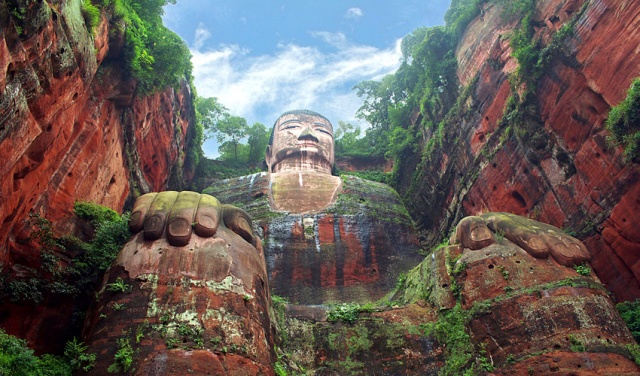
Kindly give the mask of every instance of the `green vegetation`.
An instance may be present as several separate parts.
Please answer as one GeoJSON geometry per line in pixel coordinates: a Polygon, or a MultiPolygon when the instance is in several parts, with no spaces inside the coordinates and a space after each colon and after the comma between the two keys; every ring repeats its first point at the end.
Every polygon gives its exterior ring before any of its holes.
{"type": "Polygon", "coordinates": [[[96,29],[100,22],[101,18],[101,14],[99,8],[92,4],[91,0],[83,0],[82,5],[82,15],[85,21],[86,26],[90,33],[95,35],[96,29]]]}
{"type": "Polygon", "coordinates": [[[584,344],[577,336],[573,334],[569,334],[568,337],[571,351],[578,352],[583,352],[587,350],[586,346],[584,344]]]}
{"type": "Polygon", "coordinates": [[[629,328],[636,341],[640,342],[640,300],[636,300],[634,301],[629,301],[616,304],[616,308],[629,328]]]}
{"type": "MultiPolygon", "coordinates": [[[[124,242],[130,237],[128,226],[128,215],[120,216],[110,209],[90,203],[76,203],[75,208],[79,216],[91,224],[95,234],[93,240],[87,243],[70,236],[59,237],[55,234],[51,223],[42,216],[31,214],[28,224],[31,228],[31,242],[35,243],[34,248],[41,250],[41,262],[37,269],[24,268],[24,277],[19,277],[5,271],[0,279],[0,285],[3,297],[22,305],[37,305],[46,300],[55,301],[64,295],[66,304],[72,304],[75,317],[82,318],[91,301],[94,300],[94,293],[103,272],[109,266],[124,242]],[[69,255],[75,255],[74,259],[69,259],[69,255]]],[[[87,347],[74,338],[68,342],[65,348],[66,365],[74,370],[92,368],[94,355],[84,353],[87,347]]],[[[79,333],[82,319],[69,323],[71,332],[79,333]]],[[[41,357],[40,361],[56,360],[49,357],[41,357]]],[[[50,367],[55,370],[55,364],[50,367]]]]}
{"type": "Polygon", "coordinates": [[[615,144],[623,146],[626,160],[636,163],[640,163],[640,76],[633,81],[627,93],[627,97],[616,106],[612,107],[606,121],[606,128],[611,134],[611,139],[615,144]]]}
{"type": "Polygon", "coordinates": [[[65,357],[69,360],[69,364],[74,371],[77,371],[81,369],[86,372],[95,366],[96,354],[88,354],[86,351],[88,350],[88,346],[83,343],[79,341],[74,337],[73,339],[67,342],[65,346],[64,353],[65,357]]]}
{"type": "Polygon", "coordinates": [[[123,279],[119,277],[117,277],[115,282],[106,285],[106,289],[109,291],[114,292],[118,292],[127,293],[131,291],[132,286],[126,283],[125,283],[123,279]]]}
{"type": "Polygon", "coordinates": [[[440,370],[439,375],[471,375],[476,374],[476,366],[473,362],[474,358],[475,350],[470,337],[466,330],[468,318],[466,313],[458,302],[455,307],[441,314],[438,321],[427,325],[425,330],[425,334],[434,336],[440,343],[445,345],[446,358],[444,366],[440,370]]]}
{"type": "Polygon", "coordinates": [[[288,374],[285,367],[279,358],[274,365],[274,371],[277,376],[287,376],[288,374]]]}
{"type": "Polygon", "coordinates": [[[629,353],[631,359],[638,365],[640,365],[640,345],[633,343],[635,344],[629,344],[625,347],[629,353]]]}
{"type": "Polygon", "coordinates": [[[133,361],[134,351],[130,343],[130,339],[128,337],[128,333],[123,333],[122,337],[118,338],[117,341],[118,348],[114,356],[114,362],[108,367],[107,371],[110,373],[114,373],[127,372],[131,368],[133,361]]]}
{"type": "Polygon", "coordinates": [[[358,319],[360,313],[368,312],[372,312],[374,309],[371,304],[366,304],[362,305],[354,303],[343,303],[338,305],[334,306],[328,311],[327,316],[327,321],[334,323],[340,321],[346,323],[351,324],[355,323],[358,319]]]}
{"type": "Polygon", "coordinates": [[[0,329],[0,375],[25,376],[71,376],[75,372],[80,370],[87,371],[94,367],[96,354],[86,354],[87,346],[80,342],[75,338],[67,342],[64,351],[64,357],[56,356],[45,354],[41,356],[35,356],[33,350],[28,347],[26,341],[10,335],[6,333],[3,329],[0,329]]]}
{"type": "Polygon", "coordinates": [[[344,175],[349,175],[356,176],[363,179],[367,180],[372,181],[388,184],[390,178],[392,174],[377,170],[363,170],[361,171],[355,171],[343,172],[345,173],[339,171],[337,175],[341,176],[344,175]]]}
{"type": "Polygon", "coordinates": [[[149,93],[169,87],[177,87],[181,80],[191,81],[192,65],[190,61],[191,55],[185,42],[176,34],[162,24],[163,6],[175,3],[175,0],[99,0],[97,6],[107,10],[113,14],[112,24],[116,28],[113,32],[124,33],[125,38],[124,55],[126,63],[127,73],[138,81],[138,90],[142,93],[149,93]]]}
{"type": "Polygon", "coordinates": [[[101,224],[105,222],[111,222],[118,221],[120,216],[113,210],[104,206],[95,203],[89,202],[76,201],[74,204],[74,212],[79,218],[88,220],[92,222],[95,226],[99,226],[101,224]]]}
{"type": "Polygon", "coordinates": [[[263,170],[265,153],[269,140],[270,132],[265,125],[257,122],[249,126],[244,118],[231,115],[226,107],[218,102],[217,98],[207,98],[197,97],[194,103],[196,111],[196,134],[192,144],[189,148],[187,161],[189,166],[196,168],[196,176],[202,180],[218,180],[245,175],[263,170]],[[219,144],[218,149],[220,156],[215,160],[204,158],[201,146],[205,139],[210,137],[216,137],[219,144]]]}
{"type": "Polygon", "coordinates": [[[95,277],[109,267],[124,243],[131,237],[128,227],[129,217],[128,212],[120,216],[107,218],[103,218],[104,210],[98,210],[88,217],[83,217],[92,221],[95,230],[95,234],[92,240],[88,243],[83,243],[77,239],[68,239],[68,241],[85,252],[83,253],[74,260],[74,265],[81,273],[91,277],[95,277]]]}
{"type": "Polygon", "coordinates": [[[347,175],[342,175],[342,191],[338,196],[335,204],[326,209],[327,213],[334,213],[344,215],[356,215],[359,213],[366,213],[374,219],[386,222],[392,222],[398,224],[411,224],[411,218],[406,208],[402,203],[396,191],[389,186],[347,175]],[[391,199],[382,201],[377,197],[383,197],[391,199]]]}
{"type": "Polygon", "coordinates": [[[575,265],[574,268],[578,274],[585,276],[589,276],[591,273],[591,269],[587,264],[583,264],[581,265],[575,265]]]}
{"type": "Polygon", "coordinates": [[[269,133],[264,125],[260,123],[255,123],[250,127],[244,118],[231,115],[226,107],[218,102],[217,98],[204,98],[198,97],[195,102],[199,121],[202,125],[205,137],[210,137],[215,136],[219,144],[219,151],[221,155],[219,159],[235,165],[249,164],[250,165],[256,165],[264,159],[265,152],[269,139],[269,133]],[[248,144],[241,143],[245,138],[248,138],[248,144]]]}

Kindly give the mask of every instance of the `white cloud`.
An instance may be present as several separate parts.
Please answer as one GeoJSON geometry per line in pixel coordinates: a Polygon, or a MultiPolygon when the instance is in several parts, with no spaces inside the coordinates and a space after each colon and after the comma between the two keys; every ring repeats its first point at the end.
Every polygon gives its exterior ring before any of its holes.
{"type": "Polygon", "coordinates": [[[211,37],[211,33],[206,29],[202,23],[200,23],[197,28],[195,32],[194,48],[197,50],[201,48],[206,40],[210,38],[211,37]]]}
{"type": "Polygon", "coordinates": [[[361,8],[353,7],[351,8],[350,8],[346,11],[345,18],[350,19],[357,19],[363,16],[364,13],[363,12],[361,8]]]}
{"type": "MultiPolygon", "coordinates": [[[[246,118],[249,123],[258,121],[270,126],[280,113],[292,109],[307,108],[321,113],[326,116],[337,126],[338,120],[356,122],[353,116],[362,102],[351,88],[360,81],[379,78],[396,70],[401,59],[400,40],[388,48],[384,49],[350,43],[342,33],[315,32],[311,35],[334,48],[328,53],[314,46],[302,46],[292,43],[279,45],[275,53],[270,55],[252,56],[248,50],[236,45],[222,45],[212,50],[202,50],[202,44],[195,44],[191,50],[193,57],[195,83],[198,94],[203,97],[217,97],[232,113],[246,118]]],[[[208,36],[204,31],[196,31],[197,35],[208,36]]]]}

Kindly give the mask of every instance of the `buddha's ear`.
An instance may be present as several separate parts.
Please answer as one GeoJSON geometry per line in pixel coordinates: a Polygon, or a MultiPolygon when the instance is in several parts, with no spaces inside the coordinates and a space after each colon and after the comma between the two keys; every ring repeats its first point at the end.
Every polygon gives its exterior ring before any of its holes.
{"type": "Polygon", "coordinates": [[[272,146],[268,144],[265,155],[265,160],[267,167],[268,171],[271,172],[271,168],[272,150],[272,146]]]}

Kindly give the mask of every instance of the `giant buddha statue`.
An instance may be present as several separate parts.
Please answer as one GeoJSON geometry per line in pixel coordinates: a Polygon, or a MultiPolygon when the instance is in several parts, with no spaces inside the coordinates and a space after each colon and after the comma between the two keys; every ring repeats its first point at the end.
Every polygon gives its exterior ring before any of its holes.
{"type": "Polygon", "coordinates": [[[287,111],[277,119],[274,125],[269,145],[266,152],[266,162],[268,167],[270,183],[270,198],[273,209],[297,214],[320,212],[334,202],[340,189],[341,179],[330,174],[334,163],[334,150],[333,127],[330,121],[320,114],[307,110],[287,111]]]}
{"type": "Polygon", "coordinates": [[[640,370],[629,358],[628,347],[635,342],[596,277],[573,269],[589,260],[589,252],[580,241],[549,225],[506,213],[487,213],[462,219],[451,236],[450,246],[434,250],[425,258],[417,254],[418,246],[414,229],[396,193],[385,185],[357,178],[332,176],[333,144],[331,123],[321,115],[308,111],[294,111],[283,114],[276,122],[267,155],[268,172],[225,181],[207,190],[225,201],[245,208],[223,205],[213,196],[191,192],[150,193],[137,198],[129,225],[135,236],[126,244],[107,273],[87,322],[84,337],[98,360],[91,374],[182,375],[273,375],[284,363],[323,374],[436,374],[450,362],[458,362],[450,347],[459,345],[425,329],[438,320],[443,325],[453,325],[449,320],[463,320],[470,347],[465,350],[484,358],[466,359],[467,369],[496,369],[497,374],[593,374],[636,374],[640,370]],[[372,302],[395,289],[387,298],[394,308],[381,308],[362,324],[336,325],[327,322],[326,312],[332,304],[355,301],[372,302]],[[286,344],[275,329],[270,290],[290,300],[291,327],[286,344]]]}
{"type": "Polygon", "coordinates": [[[412,221],[395,191],[387,185],[351,176],[333,176],[334,154],[333,126],[329,120],[319,113],[307,110],[294,110],[283,113],[275,122],[266,155],[267,172],[218,182],[203,191],[225,202],[237,205],[245,210],[253,217],[257,232],[264,240],[265,255],[273,293],[302,304],[320,304],[328,302],[363,302],[379,299],[394,285],[399,274],[407,271],[422,259],[418,251],[420,246],[412,221]]]}

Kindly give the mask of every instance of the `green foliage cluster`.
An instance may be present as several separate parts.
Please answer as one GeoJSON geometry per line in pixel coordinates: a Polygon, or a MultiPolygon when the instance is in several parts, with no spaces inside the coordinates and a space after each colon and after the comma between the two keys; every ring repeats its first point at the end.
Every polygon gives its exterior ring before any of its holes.
{"type": "Polygon", "coordinates": [[[141,93],[150,93],[168,87],[176,87],[181,80],[191,81],[192,65],[190,61],[191,55],[185,42],[176,34],[162,24],[163,6],[175,3],[175,0],[94,0],[97,6],[109,10],[113,16],[112,24],[116,32],[123,32],[125,39],[124,54],[129,74],[137,80],[139,84],[138,88],[141,93]]]}
{"type": "Polygon", "coordinates": [[[85,353],[88,347],[74,338],[66,343],[63,357],[46,354],[39,356],[34,355],[33,350],[29,348],[25,340],[16,337],[8,334],[2,329],[0,329],[0,375],[25,376],[72,376],[74,372],[79,370],[88,371],[94,366],[96,355],[85,353]]]}
{"type": "Polygon", "coordinates": [[[39,305],[47,294],[61,294],[71,296],[81,293],[86,295],[91,293],[95,287],[102,272],[108,268],[122,246],[130,237],[128,226],[128,213],[120,217],[115,211],[96,204],[77,202],[74,206],[76,213],[79,217],[90,221],[95,231],[92,242],[86,243],[72,236],[59,237],[54,233],[51,223],[44,217],[34,214],[30,214],[28,224],[31,228],[31,239],[37,243],[41,250],[41,260],[39,269],[29,269],[28,277],[16,278],[7,275],[1,280],[0,286],[13,302],[28,302],[39,305]],[[69,262],[61,259],[61,254],[74,254],[78,255],[69,262]]]}
{"type": "Polygon", "coordinates": [[[122,246],[131,236],[128,226],[129,218],[128,212],[120,216],[114,211],[98,204],[81,202],[74,203],[74,211],[79,217],[90,221],[95,229],[95,233],[92,241],[88,243],[84,243],[77,239],[70,239],[75,245],[83,251],[74,261],[74,267],[89,277],[95,277],[108,268],[117,255],[122,246]]]}
{"type": "Polygon", "coordinates": [[[618,303],[616,307],[621,316],[629,328],[636,341],[640,342],[640,300],[636,300],[634,301],[630,301],[618,303]]]}
{"type": "Polygon", "coordinates": [[[440,370],[439,374],[444,375],[473,375],[477,373],[476,366],[473,362],[475,350],[470,337],[466,330],[468,319],[466,312],[462,308],[459,302],[453,308],[441,314],[438,320],[434,323],[427,325],[425,334],[434,336],[440,343],[445,345],[446,358],[444,366],[440,370]]]}
{"type": "Polygon", "coordinates": [[[75,372],[81,369],[86,372],[95,366],[96,354],[85,352],[88,350],[88,346],[83,343],[79,341],[75,337],[66,343],[64,350],[64,355],[68,360],[71,367],[75,372]]]}
{"type": "Polygon", "coordinates": [[[95,34],[97,26],[99,25],[101,17],[100,9],[94,5],[90,0],[83,0],[82,5],[81,12],[87,26],[87,27],[92,34],[95,34]]]}
{"type": "Polygon", "coordinates": [[[126,283],[125,283],[123,279],[119,277],[117,277],[115,281],[113,283],[107,284],[106,288],[108,291],[115,292],[127,293],[131,291],[132,287],[132,286],[126,283]]]}
{"type": "Polygon", "coordinates": [[[389,184],[391,178],[391,174],[378,170],[364,170],[360,171],[354,171],[344,172],[338,171],[339,176],[345,175],[349,175],[356,176],[363,179],[380,183],[389,184]]]}
{"type": "Polygon", "coordinates": [[[640,365],[640,345],[633,343],[634,344],[629,344],[625,347],[629,353],[631,359],[638,365],[640,365]]]}
{"type": "Polygon", "coordinates": [[[231,115],[226,107],[218,102],[217,98],[213,97],[209,98],[197,97],[194,103],[196,111],[196,135],[189,153],[189,159],[191,166],[197,166],[196,174],[198,178],[209,178],[220,179],[244,175],[246,171],[254,172],[262,168],[266,150],[269,140],[270,132],[265,125],[257,122],[250,126],[244,118],[231,115]],[[218,143],[218,150],[220,154],[217,160],[224,163],[213,163],[202,156],[201,146],[205,139],[211,137],[215,137],[218,143]]]}
{"type": "Polygon", "coordinates": [[[483,12],[482,7],[488,0],[452,0],[449,8],[446,12],[444,18],[447,26],[451,34],[457,38],[460,38],[466,28],[472,20],[483,12]]]}
{"type": "Polygon", "coordinates": [[[589,276],[591,273],[591,269],[587,264],[583,264],[581,265],[575,265],[574,268],[578,274],[585,276],[589,276]]]}
{"type": "Polygon", "coordinates": [[[130,338],[128,337],[128,333],[123,333],[123,335],[116,340],[117,342],[118,348],[114,356],[114,362],[108,367],[107,371],[110,373],[116,373],[127,372],[131,367],[133,363],[134,350],[133,349],[130,342],[130,338]]]}
{"type": "Polygon", "coordinates": [[[387,182],[397,184],[399,179],[399,171],[402,165],[408,163],[420,148],[420,144],[424,142],[423,153],[430,153],[437,144],[441,144],[444,133],[443,119],[455,103],[458,96],[458,80],[456,74],[457,62],[455,56],[455,49],[459,40],[469,23],[483,11],[483,5],[488,0],[454,0],[445,16],[446,26],[424,27],[415,30],[404,38],[401,45],[403,60],[400,67],[394,74],[388,75],[379,81],[365,81],[355,85],[356,94],[363,99],[363,104],[355,115],[371,124],[361,144],[365,144],[370,150],[374,150],[395,161],[393,176],[387,182]]]}
{"type": "Polygon", "coordinates": [[[202,186],[194,189],[210,194],[216,189],[210,187],[204,188],[210,185],[212,181],[216,181],[236,177],[248,175],[262,171],[262,169],[257,167],[252,167],[248,165],[220,160],[215,160],[203,157],[200,162],[196,170],[196,180],[195,185],[202,186]]]}
{"type": "Polygon", "coordinates": [[[536,7],[536,0],[504,1],[503,17],[508,18],[517,17],[521,19],[520,26],[509,36],[510,44],[513,50],[512,54],[518,61],[519,66],[513,78],[512,82],[517,86],[524,84],[526,88],[522,97],[525,101],[535,90],[538,82],[553,59],[563,54],[567,54],[565,47],[566,40],[573,35],[576,23],[586,9],[587,1],[583,6],[570,20],[555,33],[550,43],[544,46],[541,39],[534,39],[535,25],[533,18],[536,7]]]}
{"type": "Polygon", "coordinates": [[[334,323],[335,322],[342,322],[350,324],[354,323],[358,320],[360,313],[373,312],[374,308],[370,303],[362,305],[354,303],[343,303],[332,307],[327,313],[327,321],[334,323]]]}
{"type": "Polygon", "coordinates": [[[636,163],[640,163],[640,77],[637,77],[632,83],[627,93],[627,97],[616,106],[612,107],[606,121],[606,128],[611,134],[611,139],[615,144],[623,146],[625,157],[628,161],[632,161],[636,163]]]}
{"type": "Polygon", "coordinates": [[[361,129],[359,125],[341,121],[338,121],[338,128],[334,130],[334,150],[336,159],[348,157],[369,157],[384,156],[384,150],[373,147],[369,139],[362,134],[361,129]]]}
{"type": "Polygon", "coordinates": [[[118,221],[120,217],[117,212],[111,209],[101,205],[94,203],[90,202],[76,201],[74,204],[74,212],[79,218],[89,220],[96,226],[100,225],[102,223],[110,221],[118,221]]]}
{"type": "Polygon", "coordinates": [[[333,213],[343,215],[356,215],[360,213],[366,213],[375,220],[400,224],[411,224],[411,218],[406,208],[402,203],[396,191],[387,185],[362,179],[354,176],[342,175],[343,190],[338,196],[335,204],[326,209],[327,213],[333,213]],[[383,197],[386,199],[381,201],[379,197],[383,197]]]}
{"type": "Polygon", "coordinates": [[[68,283],[69,278],[73,270],[65,268],[58,256],[65,247],[63,242],[55,236],[50,222],[38,214],[29,214],[28,225],[32,227],[31,238],[41,246],[41,260],[39,269],[25,268],[29,276],[21,277],[14,277],[6,273],[0,281],[2,290],[7,294],[12,302],[29,302],[37,305],[42,302],[46,293],[74,294],[78,292],[77,288],[68,283]]]}
{"type": "Polygon", "coordinates": [[[578,352],[585,352],[587,349],[585,345],[577,336],[573,334],[569,334],[568,337],[571,351],[578,352]]]}

